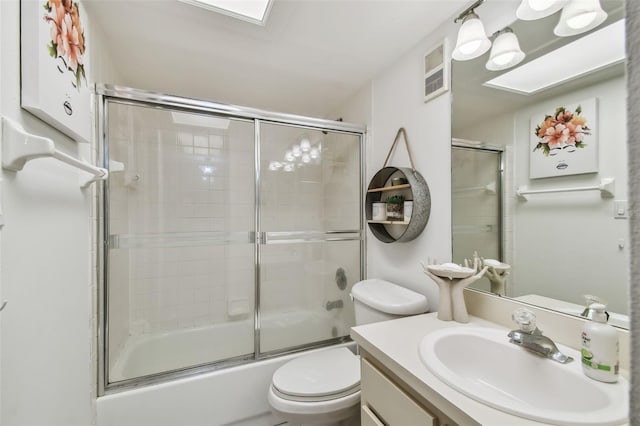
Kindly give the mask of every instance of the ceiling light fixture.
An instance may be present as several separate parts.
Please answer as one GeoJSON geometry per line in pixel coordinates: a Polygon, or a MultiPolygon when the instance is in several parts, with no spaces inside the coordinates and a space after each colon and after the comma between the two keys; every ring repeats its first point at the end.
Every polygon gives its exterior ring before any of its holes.
{"type": "Polygon", "coordinates": [[[522,1],[516,12],[517,18],[523,20],[537,20],[551,15],[555,13],[568,3],[569,0],[522,0],[522,1]]]}
{"type": "Polygon", "coordinates": [[[486,34],[484,27],[477,14],[473,10],[483,3],[485,0],[479,0],[459,15],[453,22],[456,23],[462,20],[463,22],[458,34],[456,46],[452,54],[453,59],[461,61],[473,59],[485,53],[492,46],[486,34]]]}
{"type": "Polygon", "coordinates": [[[520,48],[518,40],[515,34],[511,28],[507,27],[494,34],[495,38],[490,54],[490,58],[486,64],[486,69],[493,71],[503,70],[514,66],[521,62],[525,56],[524,52],[520,48]]]}
{"type": "Polygon", "coordinates": [[[614,23],[590,33],[559,48],[500,75],[484,83],[485,86],[508,91],[525,95],[531,95],[562,84],[593,72],[604,69],[612,65],[624,62],[626,54],[625,43],[625,21],[622,19],[614,23]]]}
{"type": "Polygon", "coordinates": [[[563,37],[577,35],[592,29],[604,22],[608,15],[602,8],[599,0],[571,0],[563,9],[560,19],[554,30],[554,34],[563,37]]]}

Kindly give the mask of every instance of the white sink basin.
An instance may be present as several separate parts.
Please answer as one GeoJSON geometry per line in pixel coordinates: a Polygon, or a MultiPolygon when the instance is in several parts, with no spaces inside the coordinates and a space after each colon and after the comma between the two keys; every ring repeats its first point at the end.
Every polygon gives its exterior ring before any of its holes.
{"type": "Polygon", "coordinates": [[[562,352],[574,358],[573,362],[562,364],[533,354],[523,348],[509,342],[506,330],[468,326],[458,326],[439,330],[425,336],[420,343],[419,352],[421,360],[431,372],[451,387],[474,399],[499,410],[530,419],[558,425],[618,425],[627,421],[629,383],[621,377],[616,384],[598,382],[587,377],[582,373],[579,352],[561,345],[557,345],[562,352]]]}

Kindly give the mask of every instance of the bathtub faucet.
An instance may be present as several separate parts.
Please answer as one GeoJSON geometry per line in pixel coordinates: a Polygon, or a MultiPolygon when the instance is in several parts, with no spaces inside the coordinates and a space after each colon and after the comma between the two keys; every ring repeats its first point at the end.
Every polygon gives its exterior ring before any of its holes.
{"type": "Polygon", "coordinates": [[[340,299],[333,301],[328,301],[326,304],[326,310],[328,311],[339,308],[343,308],[344,304],[342,300],[340,299]]]}

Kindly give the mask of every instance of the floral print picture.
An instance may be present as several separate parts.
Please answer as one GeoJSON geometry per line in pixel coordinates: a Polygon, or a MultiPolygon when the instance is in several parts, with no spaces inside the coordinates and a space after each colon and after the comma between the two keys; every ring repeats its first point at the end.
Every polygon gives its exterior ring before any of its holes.
{"type": "Polygon", "coordinates": [[[559,106],[547,113],[531,117],[531,130],[530,179],[538,178],[569,175],[598,172],[598,152],[597,139],[595,134],[596,118],[596,99],[594,98],[576,104],[559,106]]]}
{"type": "Polygon", "coordinates": [[[62,67],[58,66],[60,71],[67,70],[73,73],[74,79],[73,84],[78,90],[84,79],[86,85],[86,79],[83,62],[83,55],[85,51],[85,38],[81,22],[78,3],[71,0],[49,0],[43,4],[46,13],[44,16],[45,21],[49,23],[50,27],[51,40],[47,45],[50,56],[54,58],[59,58],[62,62],[62,67]]]}
{"type": "Polygon", "coordinates": [[[21,106],[50,125],[77,141],[90,141],[92,136],[90,54],[90,46],[87,39],[90,26],[89,18],[84,11],[84,0],[20,0],[21,76],[21,106]]]}

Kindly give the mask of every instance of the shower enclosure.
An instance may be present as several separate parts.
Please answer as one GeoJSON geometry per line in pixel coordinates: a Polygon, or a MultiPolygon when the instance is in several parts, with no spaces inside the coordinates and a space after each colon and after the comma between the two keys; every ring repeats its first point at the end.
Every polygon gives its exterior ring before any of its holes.
{"type": "MultiPolygon", "coordinates": [[[[474,252],[486,259],[503,260],[502,206],[503,148],[472,144],[456,138],[452,145],[452,233],[453,261],[462,265],[465,259],[472,259],[474,252]]],[[[473,287],[488,291],[492,288],[487,278],[474,282],[473,287]]]]}
{"type": "Polygon", "coordinates": [[[100,392],[251,362],[283,354],[347,340],[354,318],[349,296],[351,286],[364,277],[363,204],[363,127],[346,123],[281,114],[199,100],[187,99],[113,86],[97,86],[101,161],[110,173],[100,197],[100,227],[103,243],[100,271],[100,392]]]}

